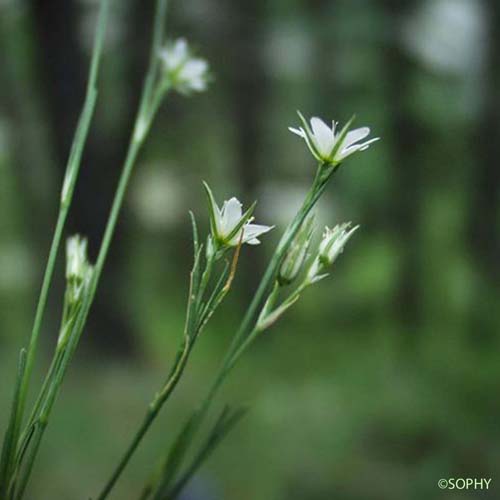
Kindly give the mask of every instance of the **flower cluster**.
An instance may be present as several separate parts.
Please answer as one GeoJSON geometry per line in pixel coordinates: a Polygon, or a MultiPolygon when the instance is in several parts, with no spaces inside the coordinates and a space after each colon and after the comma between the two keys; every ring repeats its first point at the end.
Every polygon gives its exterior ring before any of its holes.
{"type": "Polygon", "coordinates": [[[298,112],[303,126],[298,128],[289,127],[290,131],[304,139],[313,156],[320,162],[328,164],[338,164],[346,158],[356,152],[366,150],[371,144],[380,138],[373,138],[363,142],[370,133],[370,128],[364,127],[348,130],[352,120],[343,128],[339,131],[339,126],[338,122],[332,121],[331,127],[319,118],[315,117],[310,119],[310,124],[306,121],[302,114],[298,112]]]}
{"type": "Polygon", "coordinates": [[[163,67],[164,75],[172,87],[181,92],[186,94],[203,91],[207,88],[209,67],[207,61],[203,59],[194,57],[185,39],[180,38],[172,42],[167,43],[161,50],[159,54],[163,67]]]}

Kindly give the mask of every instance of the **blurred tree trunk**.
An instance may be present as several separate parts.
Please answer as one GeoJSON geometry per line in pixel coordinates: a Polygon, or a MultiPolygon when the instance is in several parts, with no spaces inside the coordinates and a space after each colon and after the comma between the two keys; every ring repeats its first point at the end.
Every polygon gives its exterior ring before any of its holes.
{"type": "Polygon", "coordinates": [[[476,149],[476,160],[472,177],[472,195],[469,225],[469,234],[470,248],[482,280],[486,287],[487,294],[477,294],[472,319],[474,326],[473,331],[493,331],[496,315],[494,311],[498,302],[498,285],[500,281],[500,233],[498,229],[500,222],[500,171],[498,163],[500,156],[500,9],[500,3],[496,0],[488,0],[487,7],[490,15],[489,24],[489,44],[487,51],[486,71],[484,77],[486,87],[484,91],[484,114],[477,134],[470,145],[476,149]]]}
{"type": "Polygon", "coordinates": [[[500,157],[500,48],[500,3],[495,0],[489,0],[490,22],[490,33],[487,64],[485,78],[486,84],[483,120],[474,143],[477,149],[477,161],[475,165],[473,204],[471,212],[470,232],[473,251],[476,255],[483,274],[487,280],[498,283],[500,276],[500,261],[498,257],[500,248],[500,232],[496,230],[499,226],[500,192],[500,170],[497,165],[500,157]]]}
{"type": "Polygon", "coordinates": [[[0,259],[4,266],[0,283],[0,299],[4,313],[0,322],[2,333],[0,337],[7,336],[27,342],[45,262],[50,242],[50,234],[46,228],[52,221],[59,202],[50,197],[54,181],[54,159],[46,126],[46,119],[42,93],[38,84],[39,74],[34,62],[38,54],[36,42],[33,36],[33,20],[30,10],[14,2],[0,6],[0,47],[2,68],[0,72],[1,100],[0,140],[1,200],[0,230],[3,237],[0,243],[0,259]]]}
{"type": "MultiPolygon", "coordinates": [[[[134,42],[126,45],[134,48],[135,52],[125,54],[121,51],[106,48],[104,55],[105,63],[101,73],[100,96],[91,134],[84,154],[80,177],[69,222],[69,230],[79,232],[89,238],[91,257],[95,258],[101,239],[120,169],[124,158],[135,111],[142,75],[138,53],[143,53],[144,40],[148,41],[147,31],[153,5],[143,6],[135,2],[130,16],[134,42]],[[106,63],[116,65],[117,59],[124,57],[125,74],[133,99],[124,104],[125,113],[120,116],[121,121],[112,125],[109,137],[98,119],[106,105],[102,97],[103,77],[106,72],[106,63]]],[[[67,158],[84,96],[89,62],[81,43],[82,28],[79,4],[73,0],[32,0],[36,31],[45,81],[43,86],[49,106],[50,118],[48,126],[52,127],[60,180],[62,179],[67,158]]],[[[124,264],[123,239],[123,227],[119,224],[115,240],[111,248],[103,278],[89,320],[89,333],[93,342],[115,354],[131,353],[133,338],[125,320],[123,310],[117,303],[117,292],[120,288],[120,270],[124,264]]],[[[112,17],[108,26],[108,32],[117,29],[112,17]]]]}
{"type": "MultiPolygon", "coordinates": [[[[237,178],[241,186],[241,192],[245,193],[249,202],[257,198],[258,192],[262,179],[262,165],[265,160],[262,156],[259,145],[262,141],[263,119],[266,115],[268,80],[262,54],[263,39],[266,34],[264,22],[267,2],[260,0],[237,2],[225,0],[225,8],[228,24],[225,28],[221,42],[227,55],[227,65],[230,69],[226,75],[229,105],[233,113],[236,130],[236,160],[237,178]],[[236,41],[236,43],[227,44],[227,40],[236,41]]],[[[254,255],[252,265],[242,269],[243,286],[248,295],[252,294],[259,281],[260,271],[263,267],[263,262],[256,262],[254,255]]]]}
{"type": "Polygon", "coordinates": [[[420,305],[421,292],[419,280],[420,267],[419,256],[419,214],[421,210],[421,195],[424,188],[423,170],[419,161],[419,149],[424,143],[424,132],[408,107],[409,100],[408,93],[415,68],[403,47],[398,35],[398,30],[404,15],[419,4],[415,1],[385,0],[385,6],[391,29],[388,49],[386,53],[386,64],[388,80],[388,96],[391,108],[389,121],[392,129],[393,152],[392,163],[393,169],[392,173],[393,183],[392,188],[391,213],[394,234],[398,236],[402,254],[396,303],[396,314],[407,330],[418,331],[421,315],[420,305]]]}

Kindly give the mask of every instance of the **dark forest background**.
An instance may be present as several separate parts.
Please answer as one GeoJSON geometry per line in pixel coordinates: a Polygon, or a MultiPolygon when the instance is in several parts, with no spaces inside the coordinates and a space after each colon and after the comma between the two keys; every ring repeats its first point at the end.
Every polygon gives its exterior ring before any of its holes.
{"type": "MultiPolygon", "coordinates": [[[[500,391],[500,168],[500,3],[496,0],[172,0],[168,23],[169,37],[186,36],[210,63],[215,79],[208,92],[188,99],[173,95],[163,107],[138,164],[90,321],[58,405],[33,479],[30,499],[86,498],[102,485],[172,360],[181,331],[191,254],[188,209],[193,209],[208,227],[201,179],[208,180],[220,199],[235,194],[247,203],[258,198],[257,218],[278,228],[258,249],[245,248],[234,292],[201,341],[180,388],[118,487],[115,498],[134,498],[156,458],[170,441],[171,431],[189,413],[214,372],[279,234],[311,179],[315,166],[306,148],[286,128],[297,123],[295,110],[345,122],[356,112],[358,125],[368,124],[382,140],[368,152],[353,157],[339,173],[320,208],[320,222],[330,225],[350,219],[362,225],[329,279],[308,292],[295,309],[251,350],[219,400],[250,404],[252,410],[199,475],[184,498],[194,500],[356,500],[498,498],[500,391]],[[492,477],[489,492],[441,492],[436,485],[440,477],[492,477]]],[[[4,430],[17,352],[27,341],[56,213],[64,168],[84,93],[89,55],[96,18],[96,0],[0,0],[0,390],[0,432],[4,430]]],[[[99,103],[67,232],[87,234],[92,257],[97,250],[131,129],[147,59],[154,1],[122,0],[114,2],[100,83],[99,103]]],[[[45,370],[55,342],[65,275],[61,258],[37,369],[45,370]]]]}

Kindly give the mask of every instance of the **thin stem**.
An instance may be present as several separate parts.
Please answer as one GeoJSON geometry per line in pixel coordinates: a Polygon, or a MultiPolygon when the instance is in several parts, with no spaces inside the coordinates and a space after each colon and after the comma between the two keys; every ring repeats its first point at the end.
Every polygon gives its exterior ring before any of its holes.
{"type": "MultiPolygon", "coordinates": [[[[91,281],[80,312],[73,328],[59,369],[52,383],[50,393],[47,398],[43,412],[33,438],[27,466],[22,477],[18,498],[21,498],[28,481],[33,463],[46,427],[48,419],[60,388],[65,373],[73,355],[83,330],[93,301],[109,250],[116,226],[118,218],[137,157],[145,139],[147,130],[158,108],[159,103],[150,111],[148,105],[155,83],[157,67],[157,50],[162,39],[167,0],[158,0],[156,13],[154,38],[149,68],[146,77],[132,137],[110,211],[91,281]],[[146,129],[138,135],[137,131],[145,123],[149,124],[146,129]]],[[[167,92],[168,88],[163,88],[163,93],[167,92]]]]}
{"type": "MultiPolygon", "coordinates": [[[[75,137],[77,143],[73,147],[69,160],[67,171],[71,171],[72,187],[75,185],[81,162],[81,157],[88,133],[91,118],[95,109],[96,95],[96,85],[99,67],[101,59],[103,41],[109,9],[109,0],[103,0],[101,4],[98,27],[93,51],[85,101],[79,127],[75,137]]],[[[60,245],[63,231],[72,199],[73,190],[70,189],[71,193],[67,201],[61,204],[60,209],[45,271],[27,353],[26,368],[21,388],[20,415],[22,416],[25,403],[26,395],[30,380],[40,332],[47,301],[48,294],[53,275],[57,255],[60,245]]]]}
{"type": "Polygon", "coordinates": [[[26,359],[26,353],[25,349],[21,349],[19,356],[18,366],[16,380],[15,384],[13,401],[11,407],[11,411],[5,435],[4,443],[2,449],[2,454],[0,468],[0,495],[3,496],[7,493],[13,465],[13,458],[15,455],[15,447],[17,444],[16,440],[12,438],[13,435],[16,431],[16,425],[18,421],[17,414],[20,386],[25,367],[26,359]]]}
{"type": "Polygon", "coordinates": [[[63,231],[72,200],[74,187],[80,167],[82,154],[95,107],[97,97],[96,84],[101,57],[103,40],[109,7],[109,0],[103,0],[99,14],[99,19],[94,46],[85,100],[68,162],[63,190],[63,199],[61,203],[42,283],[26,357],[26,363],[20,384],[19,396],[16,407],[12,409],[16,416],[15,430],[10,436],[11,444],[3,443],[9,446],[14,454],[18,442],[18,438],[23,419],[27,395],[30,383],[43,319],[47,303],[48,295],[53,276],[56,259],[62,238],[63,231]]]}
{"type": "MultiPolygon", "coordinates": [[[[199,290],[193,290],[193,279],[194,267],[192,273],[190,290],[189,291],[188,302],[194,309],[193,313],[194,317],[188,312],[186,316],[186,323],[184,339],[181,348],[179,352],[165,384],[162,389],[155,397],[149,406],[148,411],[142,423],[114,471],[96,500],[102,500],[107,497],[120,477],[131,458],[163,406],[170,396],[176,387],[186,367],[190,353],[194,345],[198,334],[203,326],[198,320],[201,308],[197,307],[201,302],[211,277],[215,259],[213,255],[207,261],[203,274],[199,290]],[[192,293],[196,296],[193,303],[192,293]]],[[[198,264],[197,259],[199,255],[195,257],[195,268],[198,264]]]]}
{"type": "Polygon", "coordinates": [[[118,480],[145,435],[161,409],[163,405],[175,388],[186,366],[189,354],[192,344],[186,339],[181,354],[177,359],[170,376],[162,391],[158,394],[150,405],[141,425],[132,440],[129,446],[117,466],[112,475],[101,492],[95,500],[104,500],[109,494],[118,480]]]}
{"type": "Polygon", "coordinates": [[[85,324],[94,297],[97,290],[98,283],[110,245],[119,213],[134,164],[142,142],[132,141],[128,151],[124,167],[115,196],[101,246],[89,289],[80,314],[73,329],[59,369],[51,384],[50,393],[46,401],[46,405],[43,411],[44,416],[39,419],[39,424],[32,439],[32,444],[29,452],[27,465],[20,481],[19,493],[16,498],[21,498],[27,485],[34,460],[39,448],[47,423],[50,414],[60,388],[63,378],[77,345],[85,324]]]}
{"type": "Polygon", "coordinates": [[[211,404],[223,382],[235,364],[241,353],[239,348],[246,347],[246,338],[253,338],[255,327],[250,327],[269,287],[274,280],[282,260],[290,244],[300,228],[303,222],[317,202],[324,191],[335,170],[326,178],[322,175],[325,166],[319,164],[314,182],[301,207],[285,231],[282,237],[248,308],[240,326],[231,343],[225,355],[220,368],[207,394],[186,424],[181,430],[172,446],[165,468],[168,472],[157,492],[167,488],[174,477],[181,462],[197,429],[199,428],[209,409],[211,404]]]}

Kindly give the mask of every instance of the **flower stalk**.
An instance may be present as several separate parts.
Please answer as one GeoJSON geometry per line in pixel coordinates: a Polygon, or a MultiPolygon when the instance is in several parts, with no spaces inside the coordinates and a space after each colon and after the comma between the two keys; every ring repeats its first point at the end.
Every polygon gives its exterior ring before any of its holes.
{"type": "MultiPolygon", "coordinates": [[[[203,248],[198,242],[198,232],[194,217],[191,213],[193,229],[194,253],[194,262],[190,277],[190,284],[188,296],[188,303],[183,340],[180,347],[172,368],[163,387],[155,396],[149,406],[140,426],[103,489],[97,497],[97,500],[105,500],[120,477],[132,456],[162,408],[176,387],[187,365],[188,359],[197,339],[212,316],[230,290],[236,270],[243,238],[243,231],[240,232],[240,240],[234,251],[232,261],[229,268],[225,267],[207,300],[205,298],[211,279],[215,263],[220,257],[219,252],[207,252],[204,271],[201,273],[201,259],[203,248]]],[[[207,246],[213,238],[210,234],[207,239],[207,246]]]]}
{"type": "MultiPolygon", "coordinates": [[[[106,262],[124,200],[139,154],[158,111],[167,94],[173,90],[187,95],[205,90],[209,81],[208,62],[194,56],[184,39],[164,44],[164,27],[168,0],[157,0],[150,60],[131,137],[105,227],[95,265],[90,264],[87,257],[87,241],[79,236],[68,238],[66,249],[66,283],[59,334],[50,365],[27,423],[23,429],[25,406],[43,318],[56,261],[80,168],[82,155],[97,100],[96,84],[109,5],[109,0],[102,0],[85,101],[69,157],[60,197],[60,207],[40,294],[28,349],[20,352],[14,396],[0,462],[0,499],[21,500],[26,490],[55,402],[87,321],[106,262]]],[[[317,117],[308,121],[299,113],[303,127],[289,129],[301,137],[319,164],[312,184],[301,206],[282,236],[205,397],[176,437],[158,474],[146,488],[142,498],[176,498],[182,488],[223,437],[244,414],[241,410],[224,410],[190,466],[178,474],[190,446],[224,381],[243,354],[260,334],[267,330],[295,304],[304,290],[325,277],[325,270],[333,264],[357,228],[344,224],[326,230],[312,261],[307,264],[314,228],[312,211],[343,160],[358,151],[365,151],[377,138],[366,140],[371,131],[366,127],[350,130],[351,120],[339,131],[336,121],[330,127],[317,117]]],[[[254,223],[255,202],[245,212],[237,198],[232,197],[219,206],[208,184],[204,183],[209,209],[210,230],[205,243],[201,245],[195,218],[191,213],[194,249],[194,262],[191,270],[185,324],[178,352],[164,382],[149,404],[139,427],[96,500],[104,500],[111,492],[152,424],[180,381],[198,338],[231,289],[243,244],[258,245],[260,237],[275,227],[254,223]]]]}
{"type": "Polygon", "coordinates": [[[0,497],[6,495],[14,472],[14,463],[30,383],[49,291],[54,273],[56,258],[59,250],[66,221],[71,204],[74,190],[81,164],[81,158],[87,138],[97,99],[97,90],[96,86],[99,68],[101,60],[104,35],[109,11],[109,0],[103,0],[101,4],[98,23],[92,56],[84,106],[79,120],[67,166],[61,196],[59,211],[43,279],[28,347],[23,365],[18,374],[19,384],[18,394],[12,403],[9,430],[4,439],[0,467],[0,497]]]}
{"type": "MultiPolygon", "coordinates": [[[[166,14],[167,0],[158,0],[155,18],[155,26],[149,66],[144,85],[134,129],[107,222],[96,263],[84,297],[69,331],[64,331],[64,349],[56,349],[57,369],[47,375],[51,378],[47,382],[48,387],[34,424],[35,428],[33,432],[28,429],[26,435],[30,436],[29,448],[23,450],[23,458],[27,461],[19,476],[19,487],[15,498],[21,498],[24,493],[41,440],[65,373],[75,351],[80,337],[82,333],[93,301],[115,230],[118,218],[137,157],[146,137],[147,132],[162,100],[168,91],[169,87],[159,83],[159,50],[163,36],[163,28],[166,14]]],[[[71,192],[63,187],[63,193],[71,192]]],[[[69,178],[76,180],[73,176],[69,178]]]]}
{"type": "MultiPolygon", "coordinates": [[[[205,397],[177,435],[161,467],[159,476],[153,477],[146,487],[142,498],[163,499],[174,500],[190,476],[186,471],[176,483],[175,478],[196,433],[205,418],[221,386],[235,365],[257,336],[274,324],[299,298],[301,293],[309,286],[325,277],[315,275],[312,280],[309,271],[300,284],[280,305],[275,306],[281,288],[289,284],[295,280],[304,266],[312,236],[313,226],[313,218],[310,214],[340,164],[335,158],[348,134],[350,121],[336,138],[337,142],[329,157],[319,164],[314,181],[301,207],[285,231],[267,267],[263,277],[238,329],[224,357],[220,367],[205,397]]],[[[344,225],[326,232],[312,264],[321,259],[322,269],[333,263],[357,227],[347,231],[349,225],[344,225]]]]}

